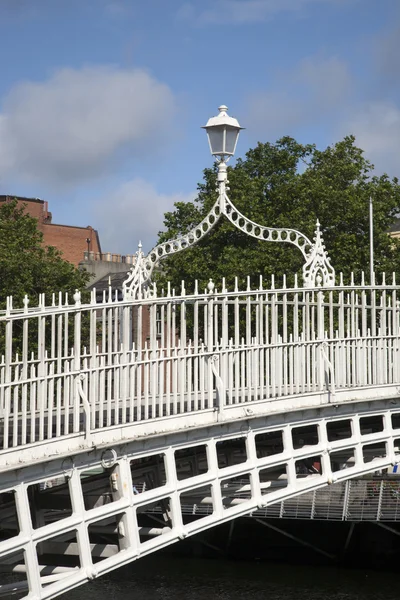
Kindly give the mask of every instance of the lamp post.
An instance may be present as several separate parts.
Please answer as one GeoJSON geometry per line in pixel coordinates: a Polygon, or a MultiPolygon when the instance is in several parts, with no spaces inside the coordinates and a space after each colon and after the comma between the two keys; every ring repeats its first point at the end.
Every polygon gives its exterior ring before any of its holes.
{"type": "Polygon", "coordinates": [[[136,261],[123,284],[123,293],[125,299],[141,298],[143,293],[148,294],[152,293],[150,288],[151,276],[155,266],[162,259],[194,245],[207,234],[216,224],[222,216],[226,217],[235,227],[251,237],[264,241],[289,243],[295,245],[302,253],[305,261],[303,267],[303,286],[308,287],[333,286],[335,279],[335,273],[323,243],[319,222],[317,221],[313,242],[306,236],[295,229],[268,227],[254,222],[249,219],[238,210],[227,195],[227,162],[234,155],[241,127],[236,119],[227,114],[228,107],[221,105],[217,116],[210,118],[204,128],[207,133],[211,154],[217,159],[218,169],[218,198],[204,219],[190,231],[174,239],[158,244],[145,257],[140,246],[136,256],[136,261]]]}
{"type": "Polygon", "coordinates": [[[227,114],[228,106],[222,105],[218,107],[219,113],[218,115],[209,119],[206,125],[201,128],[206,130],[208,138],[211,154],[218,158],[218,183],[220,192],[225,192],[227,180],[227,161],[234,155],[240,131],[243,129],[239,124],[238,120],[232,117],[227,114]]]}
{"type": "Polygon", "coordinates": [[[90,247],[91,240],[90,238],[86,238],[87,247],[88,259],[89,261],[90,247]]]}

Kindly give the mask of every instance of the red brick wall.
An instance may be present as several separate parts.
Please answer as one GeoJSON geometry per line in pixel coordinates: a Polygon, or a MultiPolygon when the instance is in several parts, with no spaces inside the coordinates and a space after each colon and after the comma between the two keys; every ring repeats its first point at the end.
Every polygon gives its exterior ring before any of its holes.
{"type": "MultiPolygon", "coordinates": [[[[88,251],[101,252],[101,250],[98,233],[91,226],[85,227],[78,227],[67,225],[52,224],[52,215],[48,210],[48,202],[38,199],[17,197],[18,206],[24,206],[27,213],[38,220],[38,229],[43,232],[44,245],[53,246],[62,252],[63,258],[77,266],[84,256],[84,252],[88,250],[87,237],[91,240],[88,251]]],[[[0,203],[13,200],[14,196],[0,195],[0,203]]]]}
{"type": "MultiPolygon", "coordinates": [[[[48,202],[38,199],[32,199],[28,198],[16,197],[17,201],[18,207],[25,207],[25,211],[31,216],[38,219],[38,226],[41,231],[42,227],[45,221],[51,222],[51,213],[48,212],[48,202]]],[[[6,202],[14,200],[15,197],[6,195],[0,195],[0,203],[6,202]]]]}
{"type": "Polygon", "coordinates": [[[78,266],[79,262],[83,260],[84,252],[88,250],[88,246],[86,239],[90,239],[89,251],[97,252],[101,252],[100,246],[97,233],[93,228],[89,226],[85,228],[55,224],[44,224],[42,229],[44,237],[44,244],[50,246],[54,246],[62,252],[64,259],[78,266]]]}

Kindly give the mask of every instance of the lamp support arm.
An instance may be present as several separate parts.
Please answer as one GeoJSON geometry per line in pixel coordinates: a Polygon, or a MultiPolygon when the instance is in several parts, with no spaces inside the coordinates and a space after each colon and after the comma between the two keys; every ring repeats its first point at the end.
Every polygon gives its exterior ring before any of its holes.
{"type": "Polygon", "coordinates": [[[222,213],[220,208],[221,204],[219,197],[205,218],[187,233],[172,240],[167,241],[157,245],[145,257],[141,250],[141,246],[136,254],[137,258],[135,264],[128,273],[128,277],[123,284],[123,294],[125,299],[130,299],[140,297],[143,289],[149,286],[154,268],[161,259],[173,255],[194,245],[199,241],[214,227],[221,217],[222,213]]]}
{"type": "Polygon", "coordinates": [[[301,252],[305,260],[303,267],[303,287],[334,286],[335,273],[324,245],[318,220],[313,243],[306,236],[295,229],[268,227],[256,223],[245,216],[236,208],[227,195],[227,182],[226,165],[222,160],[219,165],[218,178],[218,199],[204,219],[187,233],[172,240],[167,241],[157,245],[146,256],[142,253],[140,244],[135,263],[123,284],[123,291],[124,299],[140,298],[144,292],[150,293],[149,286],[154,268],[161,259],[186,249],[194,245],[199,241],[213,228],[223,215],[238,229],[250,236],[263,241],[290,243],[296,246],[301,252]]]}
{"type": "Polygon", "coordinates": [[[306,260],[312,247],[312,243],[307,236],[298,231],[293,229],[283,228],[268,227],[258,224],[244,216],[234,205],[226,195],[224,215],[237,228],[250,236],[263,241],[282,242],[290,243],[296,246],[302,253],[306,260]]]}

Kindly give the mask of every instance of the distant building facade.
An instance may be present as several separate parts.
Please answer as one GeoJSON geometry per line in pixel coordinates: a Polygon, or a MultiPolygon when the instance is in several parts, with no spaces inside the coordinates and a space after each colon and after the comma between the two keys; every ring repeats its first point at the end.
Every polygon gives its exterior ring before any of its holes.
{"type": "Polygon", "coordinates": [[[397,218],[396,220],[390,228],[389,231],[389,235],[390,235],[395,238],[400,238],[400,218],[397,218]]]}
{"type": "Polygon", "coordinates": [[[64,225],[52,223],[52,214],[48,209],[48,202],[40,199],[20,197],[9,195],[0,195],[0,203],[8,202],[16,199],[19,206],[24,206],[27,214],[37,219],[38,223],[38,229],[42,232],[44,245],[49,246],[53,246],[62,252],[62,257],[76,266],[81,262],[85,252],[101,253],[101,247],[98,232],[90,226],[84,227],[80,227],[69,225],[64,225]]]}
{"type": "Polygon", "coordinates": [[[111,277],[113,288],[122,290],[122,282],[126,277],[128,272],[135,263],[136,259],[136,255],[125,255],[109,253],[110,252],[101,253],[89,252],[85,251],[79,266],[88,271],[91,275],[90,286],[99,289],[108,288],[108,278],[111,277]],[[98,281],[102,281],[101,285],[95,285],[98,281]],[[122,274],[122,280],[118,277],[122,274]],[[113,278],[118,275],[115,280],[113,278]]]}

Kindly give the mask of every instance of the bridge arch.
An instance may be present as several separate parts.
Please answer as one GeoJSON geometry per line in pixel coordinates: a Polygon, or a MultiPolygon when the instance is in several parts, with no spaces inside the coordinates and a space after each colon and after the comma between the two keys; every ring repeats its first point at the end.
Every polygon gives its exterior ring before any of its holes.
{"type": "Polygon", "coordinates": [[[142,438],[112,447],[94,448],[71,457],[58,457],[49,463],[33,464],[25,468],[23,478],[18,470],[11,470],[3,476],[0,497],[8,537],[0,542],[0,554],[6,562],[15,559],[19,570],[28,573],[27,589],[39,599],[52,598],[74,587],[175,542],[220,524],[264,509],[290,498],[396,464],[400,439],[400,408],[386,399],[372,405],[367,402],[323,407],[231,421],[190,431],[182,431],[148,439],[142,438]],[[67,569],[62,560],[64,554],[75,556],[76,566],[67,569]],[[51,554],[53,564],[45,562],[51,554]]]}

